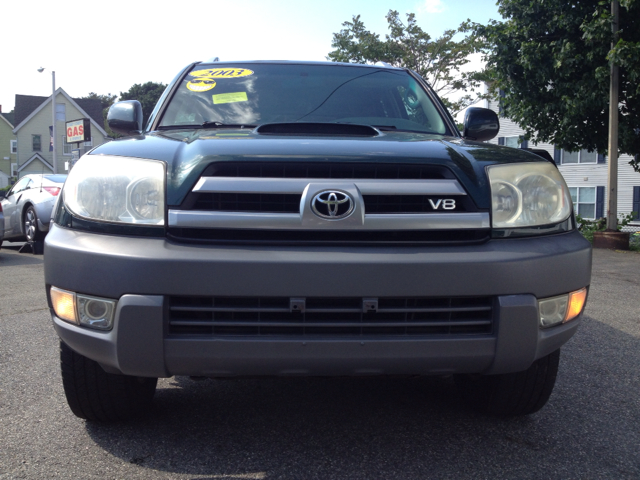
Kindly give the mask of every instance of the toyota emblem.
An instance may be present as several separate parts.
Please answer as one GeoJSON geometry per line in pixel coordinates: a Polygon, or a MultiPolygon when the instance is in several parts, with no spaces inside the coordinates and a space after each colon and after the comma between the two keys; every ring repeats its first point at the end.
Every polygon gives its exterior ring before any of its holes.
{"type": "Polygon", "coordinates": [[[344,192],[332,190],[327,190],[321,192],[314,196],[311,205],[312,211],[318,216],[324,219],[331,220],[339,220],[347,217],[353,212],[355,205],[353,198],[348,194],[344,192]]]}

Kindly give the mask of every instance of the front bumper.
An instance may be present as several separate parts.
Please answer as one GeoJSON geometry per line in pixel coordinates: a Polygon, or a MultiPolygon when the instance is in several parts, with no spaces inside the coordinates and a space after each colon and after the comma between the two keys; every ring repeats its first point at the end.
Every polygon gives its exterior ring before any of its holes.
{"type": "Polygon", "coordinates": [[[163,239],[110,236],[69,230],[53,225],[45,244],[45,285],[90,295],[119,299],[114,328],[109,332],[98,332],[69,324],[54,317],[55,328],[62,340],[79,353],[99,362],[106,370],[132,375],[158,377],[177,375],[227,376],[244,375],[351,375],[386,374],[506,373],[526,369],[534,360],[554,351],[567,341],[578,327],[579,320],[545,330],[538,329],[537,299],[574,291],[590,284],[591,248],[578,232],[539,238],[494,240],[476,246],[403,248],[311,247],[306,248],[209,246],[174,244],[163,239]],[[249,337],[175,338],[167,334],[167,301],[169,295],[204,296],[317,297],[445,297],[494,296],[494,331],[489,335],[420,336],[408,338],[388,336],[366,337],[249,337]]]}

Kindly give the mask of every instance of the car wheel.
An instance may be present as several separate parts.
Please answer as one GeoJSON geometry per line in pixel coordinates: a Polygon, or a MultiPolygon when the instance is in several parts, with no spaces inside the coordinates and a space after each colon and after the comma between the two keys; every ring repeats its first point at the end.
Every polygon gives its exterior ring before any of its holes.
{"type": "Polygon", "coordinates": [[[60,346],[60,356],[63,385],[69,407],[76,416],[87,420],[105,422],[111,422],[135,418],[148,408],[152,401],[157,386],[157,378],[150,378],[106,373],[98,363],[77,353],[61,341],[60,346]]]}
{"type": "Polygon", "coordinates": [[[27,242],[33,243],[34,241],[41,240],[44,236],[43,231],[42,233],[38,227],[38,220],[36,212],[33,206],[29,206],[26,211],[24,217],[24,231],[27,242]]]}
{"type": "Polygon", "coordinates": [[[467,401],[476,409],[484,413],[500,416],[517,416],[531,414],[541,409],[549,399],[555,383],[559,364],[560,350],[554,352],[537,360],[525,371],[513,373],[493,375],[456,375],[455,380],[467,401]]]}

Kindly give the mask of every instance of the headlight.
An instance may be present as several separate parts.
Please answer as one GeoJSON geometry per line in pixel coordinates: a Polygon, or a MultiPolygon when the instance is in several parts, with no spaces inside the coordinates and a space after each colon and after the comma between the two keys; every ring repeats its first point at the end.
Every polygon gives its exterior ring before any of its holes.
{"type": "Polygon", "coordinates": [[[164,163],[157,161],[123,157],[85,155],[71,170],[64,187],[64,201],[67,208],[77,216],[93,220],[130,224],[164,225],[165,209],[165,180],[164,163]]]}
{"type": "Polygon", "coordinates": [[[564,180],[558,170],[551,164],[534,162],[503,165],[494,165],[487,167],[488,174],[491,186],[492,204],[492,227],[497,228],[511,228],[537,226],[555,224],[566,220],[571,214],[572,203],[569,191],[564,180]]]}
{"type": "Polygon", "coordinates": [[[114,314],[116,310],[117,300],[90,296],[79,294],[52,286],[50,290],[50,296],[54,311],[57,317],[70,323],[95,329],[102,330],[110,330],[113,326],[114,314]]]}

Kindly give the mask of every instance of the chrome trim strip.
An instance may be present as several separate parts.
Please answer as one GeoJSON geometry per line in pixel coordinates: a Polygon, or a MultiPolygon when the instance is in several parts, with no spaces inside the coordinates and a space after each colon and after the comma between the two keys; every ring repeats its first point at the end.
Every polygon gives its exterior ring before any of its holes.
{"type": "Polygon", "coordinates": [[[218,212],[169,210],[168,223],[170,227],[189,228],[222,228],[288,230],[424,230],[451,229],[469,229],[490,228],[490,218],[488,212],[468,213],[407,214],[377,214],[365,215],[363,225],[341,225],[341,221],[327,221],[317,225],[303,226],[300,214],[270,213],[218,212]]]}
{"type": "Polygon", "coordinates": [[[364,230],[426,230],[449,229],[473,229],[490,228],[490,220],[489,213],[483,212],[478,213],[426,214],[385,214],[365,215],[364,230]]]}
{"type": "Polygon", "coordinates": [[[192,191],[201,193],[210,192],[239,193],[264,193],[301,194],[308,184],[325,184],[331,188],[340,189],[344,185],[356,185],[363,195],[373,194],[384,195],[396,195],[400,192],[404,195],[467,195],[457,180],[451,179],[434,180],[374,179],[320,179],[298,178],[255,178],[233,177],[201,177],[192,191]]]}
{"type": "Polygon", "coordinates": [[[168,223],[170,227],[193,228],[234,228],[257,229],[298,229],[302,228],[302,222],[299,214],[273,213],[218,212],[196,211],[178,211],[170,210],[168,216],[168,223]]]}

